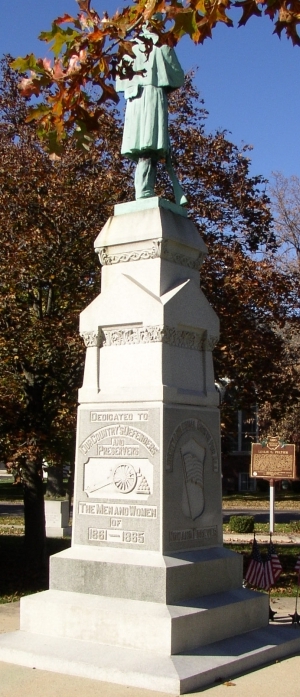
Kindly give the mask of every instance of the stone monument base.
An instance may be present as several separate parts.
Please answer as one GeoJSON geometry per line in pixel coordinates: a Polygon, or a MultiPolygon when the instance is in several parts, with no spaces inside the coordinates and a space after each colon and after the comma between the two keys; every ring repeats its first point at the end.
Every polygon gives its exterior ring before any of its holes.
{"type": "Polygon", "coordinates": [[[256,669],[268,663],[297,653],[300,649],[300,638],[297,632],[291,631],[291,627],[281,627],[277,625],[254,631],[220,641],[182,654],[168,655],[149,650],[99,644],[96,642],[62,637],[42,635],[21,631],[0,636],[0,660],[29,667],[108,682],[178,695],[202,688],[218,681],[223,681],[244,672],[256,669]]]}
{"type": "Polygon", "coordinates": [[[242,587],[242,556],[220,547],[164,555],[127,549],[95,548],[74,545],[51,558],[50,590],[21,598],[20,631],[0,636],[0,660],[36,668],[173,694],[186,693],[294,653],[300,650],[300,637],[289,629],[269,625],[269,594],[253,592],[242,587]]]}

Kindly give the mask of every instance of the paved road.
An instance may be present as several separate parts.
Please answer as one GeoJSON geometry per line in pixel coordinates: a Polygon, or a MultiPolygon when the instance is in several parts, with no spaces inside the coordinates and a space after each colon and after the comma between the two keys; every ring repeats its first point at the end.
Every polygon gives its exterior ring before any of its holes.
{"type": "Polygon", "coordinates": [[[17,503],[7,502],[0,502],[0,514],[1,516],[6,515],[23,516],[24,507],[22,502],[21,501],[17,503]]]}
{"type": "MultiPolygon", "coordinates": [[[[234,515],[245,515],[254,516],[256,522],[265,523],[269,522],[270,513],[269,509],[250,509],[223,509],[223,521],[228,522],[230,517],[234,515]]],[[[292,520],[300,520],[300,509],[288,509],[276,510],[275,508],[275,523],[288,523],[292,520]]]]}

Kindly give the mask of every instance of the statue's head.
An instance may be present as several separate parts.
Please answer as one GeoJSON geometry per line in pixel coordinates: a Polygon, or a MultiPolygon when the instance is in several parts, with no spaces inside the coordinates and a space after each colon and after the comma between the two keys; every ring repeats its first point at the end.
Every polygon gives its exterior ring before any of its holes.
{"type": "Polygon", "coordinates": [[[151,38],[153,41],[153,43],[157,43],[158,39],[158,34],[156,30],[156,27],[151,23],[152,21],[153,20],[157,22],[161,22],[164,18],[164,14],[160,12],[158,12],[153,15],[152,16],[151,20],[148,20],[142,27],[142,32],[145,38],[151,38]]]}

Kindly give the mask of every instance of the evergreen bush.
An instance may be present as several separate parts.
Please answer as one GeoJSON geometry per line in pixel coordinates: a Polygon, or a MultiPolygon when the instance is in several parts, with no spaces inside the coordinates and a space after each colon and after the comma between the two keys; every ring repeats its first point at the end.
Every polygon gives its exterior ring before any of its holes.
{"type": "Polygon", "coordinates": [[[253,516],[248,516],[238,515],[236,516],[231,516],[229,520],[229,526],[231,532],[242,533],[250,533],[254,532],[255,520],[253,516]]]}

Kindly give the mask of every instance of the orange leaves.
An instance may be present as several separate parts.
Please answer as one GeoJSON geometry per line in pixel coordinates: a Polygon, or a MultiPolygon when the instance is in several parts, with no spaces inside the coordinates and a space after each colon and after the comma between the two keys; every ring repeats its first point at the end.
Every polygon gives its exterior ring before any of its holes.
{"type": "Polygon", "coordinates": [[[144,12],[143,13],[144,19],[147,20],[151,19],[152,15],[156,10],[156,6],[157,4],[156,0],[147,0],[144,12]]]}
{"type": "Polygon", "coordinates": [[[243,12],[241,19],[239,21],[238,26],[242,26],[245,25],[251,16],[261,16],[262,12],[258,7],[258,2],[255,0],[244,0],[235,3],[235,6],[242,8],[243,12]]]}
{"type": "Polygon", "coordinates": [[[58,80],[64,77],[64,72],[63,70],[61,61],[57,60],[56,60],[54,64],[52,75],[54,80],[58,80]]]}
{"type": "Polygon", "coordinates": [[[58,25],[66,22],[68,23],[72,23],[75,21],[73,17],[65,13],[62,17],[58,17],[55,21],[58,25]]]}
{"type": "Polygon", "coordinates": [[[260,16],[263,14],[268,15],[275,25],[274,31],[280,38],[282,31],[285,31],[288,38],[292,41],[293,45],[300,45],[300,39],[298,29],[300,22],[300,0],[264,0],[260,3],[259,0],[240,0],[233,3],[235,7],[240,7],[243,11],[242,17],[239,22],[238,26],[245,25],[252,16],[260,16]]]}
{"type": "MultiPolygon", "coordinates": [[[[59,98],[62,110],[52,102],[53,114],[44,115],[43,124],[39,129],[40,136],[45,138],[50,149],[64,137],[68,136],[74,125],[78,124],[78,106],[82,100],[78,99],[78,92],[85,93],[89,85],[99,90],[99,103],[104,104],[108,101],[117,102],[117,97],[114,88],[114,82],[119,65],[125,55],[132,55],[132,43],[145,22],[149,22],[158,35],[160,43],[175,46],[180,39],[187,34],[194,43],[202,43],[213,35],[213,30],[220,22],[230,27],[234,26],[229,12],[232,7],[239,8],[242,14],[237,26],[245,25],[252,16],[268,15],[274,24],[274,31],[279,37],[284,30],[294,45],[300,45],[298,30],[300,19],[300,0],[212,0],[187,0],[183,3],[179,0],[134,0],[121,10],[110,16],[105,12],[101,18],[91,4],[91,0],[78,0],[79,12],[76,18],[66,14],[53,21],[51,29],[40,34],[40,39],[49,44],[54,57],[54,67],[48,59],[38,60],[32,55],[14,62],[13,67],[23,73],[31,71],[30,75],[22,76],[21,88],[24,95],[44,98],[45,91],[55,93],[57,88],[65,93],[59,98]],[[54,127],[58,137],[48,141],[54,127]]],[[[86,112],[90,109],[93,123],[93,107],[86,104],[86,112]]],[[[88,119],[83,119],[88,129],[88,119]]],[[[122,71],[127,70],[122,62],[122,71]]]]}

